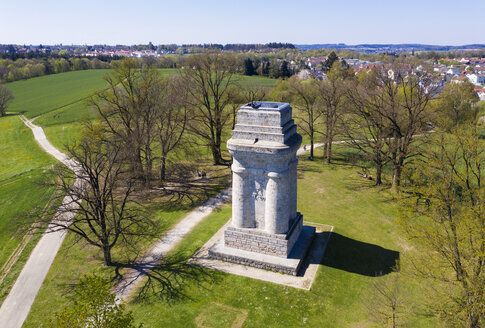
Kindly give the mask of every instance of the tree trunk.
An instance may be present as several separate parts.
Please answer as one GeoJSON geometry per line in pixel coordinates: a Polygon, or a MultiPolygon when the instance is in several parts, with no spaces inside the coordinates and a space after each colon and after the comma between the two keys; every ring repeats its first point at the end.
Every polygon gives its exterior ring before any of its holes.
{"type": "Polygon", "coordinates": [[[378,163],[377,165],[376,163],[376,176],[375,185],[378,186],[382,184],[382,163],[378,163]]]}
{"type": "Polygon", "coordinates": [[[330,164],[331,163],[332,151],[332,145],[333,141],[332,138],[329,138],[327,150],[327,155],[325,161],[326,164],[330,164]]]}
{"type": "Polygon", "coordinates": [[[323,159],[325,160],[327,156],[327,149],[328,147],[327,138],[325,138],[324,145],[323,155],[323,159]]]}
{"type": "Polygon", "coordinates": [[[211,146],[212,150],[213,160],[215,165],[220,165],[224,164],[224,161],[222,157],[221,148],[221,133],[217,131],[216,132],[215,139],[211,146]]]}
{"type": "Polygon", "coordinates": [[[140,178],[144,176],[143,173],[143,167],[141,159],[141,151],[139,147],[135,147],[135,150],[130,157],[132,162],[131,164],[131,168],[132,172],[134,178],[140,178]]]}
{"type": "Polygon", "coordinates": [[[311,133],[310,138],[311,145],[310,146],[310,157],[313,161],[314,155],[314,138],[313,133],[311,133]]]}
{"type": "Polygon", "coordinates": [[[152,170],[152,166],[153,166],[151,157],[151,153],[150,155],[148,155],[146,159],[146,163],[144,172],[145,180],[145,188],[149,189],[151,184],[150,185],[150,181],[152,170]]]}
{"type": "Polygon", "coordinates": [[[375,185],[378,186],[382,184],[382,171],[383,163],[381,157],[381,152],[378,150],[376,153],[375,161],[374,161],[376,165],[376,180],[375,185]]]}
{"type": "Polygon", "coordinates": [[[161,156],[160,167],[160,186],[164,186],[163,185],[165,181],[166,173],[166,156],[164,155],[161,156]]]}
{"type": "Polygon", "coordinates": [[[212,151],[214,165],[219,165],[224,164],[221,154],[220,147],[221,146],[217,147],[216,145],[212,145],[211,147],[211,151],[212,151]]]}
{"type": "Polygon", "coordinates": [[[109,246],[103,246],[104,266],[111,266],[112,264],[111,254],[110,252],[111,250],[109,246]]]}
{"type": "Polygon", "coordinates": [[[393,193],[397,193],[399,192],[402,169],[402,164],[400,159],[397,164],[396,162],[394,165],[393,176],[391,191],[395,192],[393,193]]]}

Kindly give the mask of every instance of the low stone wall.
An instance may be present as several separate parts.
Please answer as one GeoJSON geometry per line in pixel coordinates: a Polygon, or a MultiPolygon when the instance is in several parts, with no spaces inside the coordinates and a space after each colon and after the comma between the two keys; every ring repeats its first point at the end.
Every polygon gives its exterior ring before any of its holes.
{"type": "Polygon", "coordinates": [[[226,229],[224,233],[224,242],[225,246],[274,256],[286,258],[291,251],[302,229],[303,222],[301,213],[297,213],[297,217],[293,221],[293,223],[287,234],[271,234],[261,231],[257,231],[253,229],[236,228],[231,226],[226,229]]]}
{"type": "Polygon", "coordinates": [[[280,272],[291,275],[296,276],[299,270],[301,263],[298,267],[294,268],[290,268],[282,266],[276,264],[272,264],[256,260],[238,256],[234,255],[220,254],[210,249],[209,254],[210,258],[229,262],[244,265],[276,272],[280,272]]]}

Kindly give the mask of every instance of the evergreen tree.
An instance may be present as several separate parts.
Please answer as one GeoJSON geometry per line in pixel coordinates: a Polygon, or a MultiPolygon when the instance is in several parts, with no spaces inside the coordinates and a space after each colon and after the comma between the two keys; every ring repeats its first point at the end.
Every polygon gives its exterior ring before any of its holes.
{"type": "Polygon", "coordinates": [[[336,61],[339,59],[335,52],[333,51],[332,51],[325,62],[324,65],[323,69],[327,72],[331,69],[335,61],[336,61]]]}
{"type": "Polygon", "coordinates": [[[288,63],[287,61],[283,61],[280,70],[280,77],[286,78],[291,76],[291,73],[288,67],[288,63]]]}
{"type": "Polygon", "coordinates": [[[244,75],[250,76],[255,75],[255,72],[253,63],[251,59],[249,58],[247,58],[244,62],[244,75]]]}
{"type": "Polygon", "coordinates": [[[269,77],[274,78],[279,78],[280,76],[280,71],[279,66],[277,62],[274,63],[270,64],[269,65],[269,77]]]}

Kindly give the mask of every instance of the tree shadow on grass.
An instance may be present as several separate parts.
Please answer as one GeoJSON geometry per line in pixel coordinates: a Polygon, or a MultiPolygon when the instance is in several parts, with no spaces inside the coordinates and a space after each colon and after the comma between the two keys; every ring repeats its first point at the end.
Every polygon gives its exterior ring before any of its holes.
{"type": "Polygon", "coordinates": [[[337,233],[332,233],[325,252],[322,262],[323,265],[353,273],[372,277],[385,275],[391,273],[399,260],[400,254],[398,251],[391,250],[375,245],[355,240],[341,235],[337,233]]]}
{"type": "Polygon", "coordinates": [[[152,261],[141,261],[141,263],[115,263],[115,276],[113,280],[117,286],[117,289],[123,289],[131,286],[137,277],[146,276],[137,282],[140,284],[134,289],[132,297],[132,302],[148,302],[160,300],[171,301],[190,299],[189,293],[187,293],[187,286],[196,286],[202,288],[207,285],[213,284],[218,278],[217,272],[199,266],[188,264],[190,256],[184,253],[176,253],[164,257],[163,259],[156,263],[152,261]]]}

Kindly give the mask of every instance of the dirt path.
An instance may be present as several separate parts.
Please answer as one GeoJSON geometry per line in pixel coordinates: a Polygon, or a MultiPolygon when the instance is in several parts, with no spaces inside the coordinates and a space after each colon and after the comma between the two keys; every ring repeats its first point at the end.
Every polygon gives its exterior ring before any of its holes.
{"type": "MultiPolygon", "coordinates": [[[[10,292],[3,303],[0,309],[0,327],[5,328],[20,328],[23,324],[28,314],[38,292],[65,237],[65,232],[60,231],[44,233],[31,254],[10,292]]],[[[35,139],[42,148],[72,170],[78,169],[75,162],[70,159],[64,154],[57,149],[48,141],[42,128],[35,125],[21,114],[20,118],[33,132],[35,139]]],[[[70,219],[74,213],[63,213],[63,219],[70,219]]],[[[68,196],[63,200],[63,204],[73,203],[68,196]]]]}

